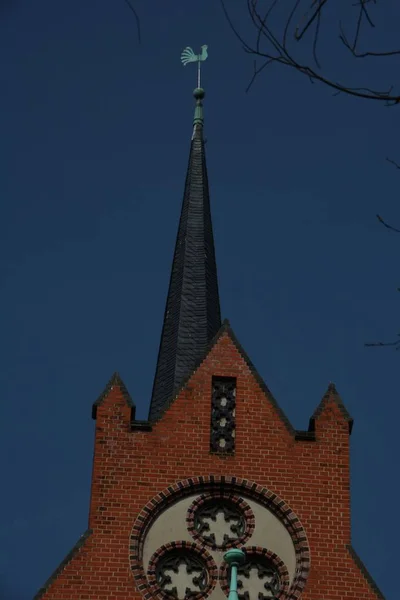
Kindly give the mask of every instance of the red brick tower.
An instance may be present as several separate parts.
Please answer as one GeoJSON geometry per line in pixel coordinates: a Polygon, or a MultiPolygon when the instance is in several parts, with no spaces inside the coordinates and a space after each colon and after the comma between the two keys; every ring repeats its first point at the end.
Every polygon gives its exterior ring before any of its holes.
{"type": "Polygon", "coordinates": [[[89,528],[36,596],[34,600],[204,600],[222,600],[227,597],[229,572],[222,556],[227,548],[244,548],[246,561],[238,570],[239,600],[375,600],[384,598],[351,546],[349,448],[352,420],[332,383],[310,420],[309,431],[294,430],[239,343],[227,321],[221,321],[203,136],[202,89],[195,89],[196,109],[186,182],[148,421],[136,421],[134,404],[118,373],[113,376],[92,409],[96,425],[89,528]]]}

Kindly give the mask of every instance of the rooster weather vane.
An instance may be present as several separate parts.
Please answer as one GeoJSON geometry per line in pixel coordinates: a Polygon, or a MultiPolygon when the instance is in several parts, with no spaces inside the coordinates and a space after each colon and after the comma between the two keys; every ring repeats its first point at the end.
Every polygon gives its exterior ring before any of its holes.
{"type": "Polygon", "coordinates": [[[201,63],[207,59],[208,55],[207,51],[208,47],[206,44],[201,47],[201,53],[196,55],[191,47],[186,47],[183,51],[181,55],[181,61],[185,67],[188,63],[197,62],[198,68],[197,87],[199,88],[201,87],[200,83],[201,83],[200,79],[201,71],[201,63]]]}

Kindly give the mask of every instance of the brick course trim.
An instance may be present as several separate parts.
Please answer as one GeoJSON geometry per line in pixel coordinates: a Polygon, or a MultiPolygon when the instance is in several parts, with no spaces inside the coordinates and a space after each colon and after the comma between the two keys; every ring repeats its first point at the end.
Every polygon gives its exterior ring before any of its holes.
{"type": "Polygon", "coordinates": [[[246,479],[220,475],[210,475],[208,476],[198,476],[179,481],[166,488],[147,503],[138,516],[132,528],[129,550],[131,570],[138,590],[149,600],[149,587],[142,563],[144,541],[151,525],[159,514],[171,505],[183,498],[196,492],[200,493],[223,494],[227,493],[245,495],[255,500],[270,510],[283,524],[292,538],[296,555],[296,568],[294,578],[290,590],[290,598],[297,599],[305,586],[310,567],[310,555],[308,541],[304,530],[298,518],[284,501],[268,489],[246,479]]]}
{"type": "Polygon", "coordinates": [[[349,553],[353,559],[355,563],[370,586],[380,600],[385,600],[385,598],[375,581],[370,574],[362,561],[354,549],[352,545],[347,545],[346,547],[349,553]]]}

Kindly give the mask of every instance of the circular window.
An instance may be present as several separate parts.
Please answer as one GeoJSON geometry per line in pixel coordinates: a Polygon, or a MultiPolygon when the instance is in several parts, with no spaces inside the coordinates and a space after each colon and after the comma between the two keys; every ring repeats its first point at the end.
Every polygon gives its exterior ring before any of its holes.
{"type": "Polygon", "coordinates": [[[260,594],[262,600],[273,598],[280,600],[300,597],[306,583],[310,566],[310,552],[305,531],[296,515],[284,501],[271,491],[254,482],[234,477],[211,475],[180,480],[161,491],[143,507],[133,526],[129,546],[129,559],[135,587],[145,600],[181,600],[187,596],[201,600],[221,585],[227,594],[229,586],[226,568],[222,563],[224,550],[247,547],[247,555],[253,568],[241,572],[239,594],[242,600],[254,600],[260,594]],[[171,563],[157,562],[167,553],[171,563]],[[206,565],[206,572],[200,568],[196,558],[206,565]],[[189,555],[194,559],[188,564],[185,559],[189,555]],[[185,548],[183,558],[179,548],[185,548]],[[174,538],[185,541],[172,542],[174,538]],[[217,565],[220,570],[219,582],[217,565]],[[279,552],[279,558],[274,552],[279,552]]]}
{"type": "Polygon", "coordinates": [[[160,548],[151,558],[148,570],[148,579],[151,595],[161,600],[169,599],[180,600],[201,600],[210,594],[218,579],[218,570],[211,555],[204,549],[193,543],[183,541],[181,542],[172,542],[160,548]]]}
{"type": "Polygon", "coordinates": [[[205,494],[196,499],[189,508],[187,515],[187,526],[191,535],[214,550],[224,550],[233,547],[242,546],[251,536],[254,530],[255,521],[253,513],[248,504],[240,497],[229,494],[205,494]]]}
{"type": "MultiPolygon", "coordinates": [[[[254,593],[261,600],[279,600],[287,597],[289,585],[289,577],[287,569],[284,563],[276,554],[272,553],[266,549],[257,547],[250,547],[248,548],[243,548],[246,558],[244,564],[238,566],[237,581],[238,594],[239,600],[249,600],[254,593]]],[[[221,586],[226,595],[229,595],[230,569],[226,563],[221,566],[220,579],[221,586]]]]}

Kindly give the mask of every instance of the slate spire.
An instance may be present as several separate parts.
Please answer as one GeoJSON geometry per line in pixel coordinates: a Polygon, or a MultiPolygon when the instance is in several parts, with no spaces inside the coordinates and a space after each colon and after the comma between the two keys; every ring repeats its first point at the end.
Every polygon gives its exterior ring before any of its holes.
{"type": "Polygon", "coordinates": [[[155,421],[161,416],[186,378],[192,373],[198,361],[221,326],[220,307],[207,173],[203,133],[203,107],[204,89],[196,88],[193,93],[196,103],[191,144],[182,207],[175,248],[153,389],[149,415],[149,421],[155,421]]]}

